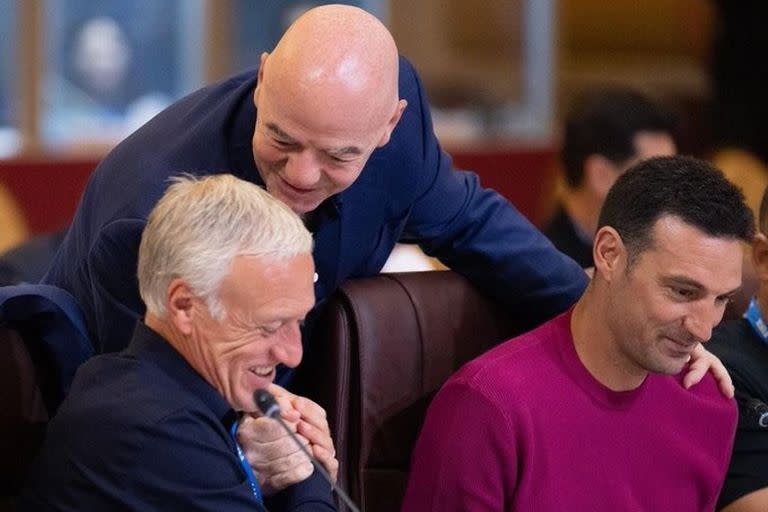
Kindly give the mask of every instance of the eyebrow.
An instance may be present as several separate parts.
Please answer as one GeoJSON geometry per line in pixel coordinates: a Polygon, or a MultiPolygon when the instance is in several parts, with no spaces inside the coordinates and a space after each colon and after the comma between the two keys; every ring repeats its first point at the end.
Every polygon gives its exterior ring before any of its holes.
{"type": "MultiPolygon", "coordinates": [[[[700,283],[692,279],[682,276],[670,276],[663,279],[669,283],[673,283],[678,285],[682,285],[694,288],[698,290],[706,290],[706,287],[700,283]]],[[[719,296],[731,296],[737,293],[742,287],[741,285],[732,290],[718,295],[719,296]]]]}
{"type": "MultiPolygon", "coordinates": [[[[334,157],[338,157],[350,155],[357,156],[361,155],[364,152],[359,148],[355,146],[348,146],[339,148],[323,149],[322,151],[327,154],[334,157]]],[[[282,130],[279,126],[274,123],[268,122],[270,123],[266,123],[266,127],[271,133],[289,144],[296,144],[297,142],[294,138],[282,130]]]]}
{"type": "Polygon", "coordinates": [[[295,143],[295,140],[274,123],[266,123],[267,129],[274,135],[278,136],[279,138],[284,139],[288,142],[295,143]]]}

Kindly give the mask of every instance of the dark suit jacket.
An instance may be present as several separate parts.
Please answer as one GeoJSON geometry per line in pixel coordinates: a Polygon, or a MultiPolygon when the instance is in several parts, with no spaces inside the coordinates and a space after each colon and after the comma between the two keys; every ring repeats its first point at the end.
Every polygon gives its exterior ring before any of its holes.
{"type": "Polygon", "coordinates": [[[547,236],[558,249],[573,259],[580,265],[585,268],[594,266],[591,241],[586,240],[577,230],[577,228],[562,206],[560,206],[547,225],[542,229],[543,233],[547,236]]]}

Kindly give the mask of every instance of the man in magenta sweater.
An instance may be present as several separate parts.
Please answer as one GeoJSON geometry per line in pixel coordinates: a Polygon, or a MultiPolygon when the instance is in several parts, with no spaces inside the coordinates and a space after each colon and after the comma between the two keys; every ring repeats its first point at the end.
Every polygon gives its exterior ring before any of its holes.
{"type": "Polygon", "coordinates": [[[708,340],[730,297],[740,287],[742,264],[740,241],[750,241],[754,233],[753,218],[740,192],[709,164],[687,157],[661,157],[642,162],[618,179],[605,201],[594,242],[595,277],[573,308],[531,332],[503,344],[466,365],[446,383],[432,403],[414,453],[412,471],[403,511],[700,511],[713,510],[727,467],[737,419],[735,403],[721,394],[710,374],[688,391],[682,386],[682,376],[694,345],[708,340]]]}

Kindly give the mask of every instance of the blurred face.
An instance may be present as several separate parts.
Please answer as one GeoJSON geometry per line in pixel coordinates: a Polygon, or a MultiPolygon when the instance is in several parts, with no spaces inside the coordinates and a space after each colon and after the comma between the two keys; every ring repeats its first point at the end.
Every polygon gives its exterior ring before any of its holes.
{"type": "Polygon", "coordinates": [[[609,328],[617,350],[616,359],[625,370],[634,375],[643,375],[647,372],[677,374],[682,370],[696,344],[709,340],[713,328],[722,318],[726,305],[741,283],[742,256],[738,240],[712,237],[672,216],[666,216],[659,219],[653,229],[653,246],[641,253],[628,272],[623,264],[617,268],[610,286],[611,313],[609,328]]]}
{"type": "Polygon", "coordinates": [[[311,255],[305,254],[281,261],[272,261],[261,258],[242,256],[236,257],[231,272],[223,281],[218,295],[226,315],[220,322],[209,314],[204,300],[196,298],[191,361],[193,365],[225,398],[234,409],[240,411],[256,411],[252,396],[256,389],[264,388],[274,380],[276,365],[281,364],[291,367],[298,365],[302,356],[300,324],[314,303],[313,273],[314,267],[311,255]]]}
{"type": "Polygon", "coordinates": [[[385,144],[393,127],[389,124],[395,104],[388,116],[382,116],[380,112],[368,115],[368,105],[355,105],[353,100],[346,102],[332,97],[340,92],[318,86],[316,95],[311,94],[295,95],[288,88],[264,79],[264,59],[254,99],[258,114],[253,139],[253,152],[256,165],[269,193],[282,201],[298,214],[304,214],[317,208],[323,201],[349,187],[358,177],[374,149],[385,144]]]}
{"type": "Polygon", "coordinates": [[[633,145],[635,149],[635,154],[623,163],[619,164],[613,164],[616,172],[611,174],[611,181],[608,188],[618,179],[618,177],[631,167],[643,160],[655,157],[666,156],[672,156],[678,153],[674,140],[669,134],[662,132],[641,131],[636,133],[633,139],[633,145]]]}
{"type": "Polygon", "coordinates": [[[673,139],[670,135],[664,132],[659,132],[641,131],[636,134],[633,141],[636,152],[631,164],[654,157],[663,156],[672,156],[677,153],[677,149],[673,139]]]}
{"type": "Polygon", "coordinates": [[[676,154],[677,150],[673,138],[665,132],[658,132],[642,131],[636,133],[633,138],[634,154],[624,161],[617,162],[600,155],[596,155],[597,161],[589,157],[585,163],[585,185],[596,196],[591,206],[596,217],[610,189],[619,177],[632,166],[643,160],[659,156],[671,156],[676,154]]]}

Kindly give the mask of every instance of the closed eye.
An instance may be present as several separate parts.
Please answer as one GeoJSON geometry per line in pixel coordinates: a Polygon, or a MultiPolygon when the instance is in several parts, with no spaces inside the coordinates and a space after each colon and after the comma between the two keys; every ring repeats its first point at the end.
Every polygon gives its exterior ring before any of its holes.
{"type": "Polygon", "coordinates": [[[273,139],[273,141],[276,145],[280,147],[285,148],[297,147],[297,145],[295,142],[282,140],[278,139],[273,139]]]}
{"type": "Polygon", "coordinates": [[[671,293],[677,298],[683,300],[690,300],[695,299],[698,295],[698,291],[693,289],[680,287],[670,286],[671,293]]]}

